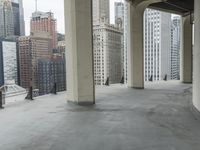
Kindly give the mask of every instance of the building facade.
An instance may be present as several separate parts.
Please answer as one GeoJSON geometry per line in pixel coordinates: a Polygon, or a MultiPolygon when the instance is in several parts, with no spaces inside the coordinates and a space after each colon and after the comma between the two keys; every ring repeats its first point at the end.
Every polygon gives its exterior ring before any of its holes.
{"type": "Polygon", "coordinates": [[[12,3],[12,7],[13,17],[14,31],[14,35],[19,36],[24,36],[25,34],[25,28],[24,15],[23,4],[22,0],[13,0],[11,1],[12,3]]]}
{"type": "Polygon", "coordinates": [[[56,56],[56,57],[48,59],[39,59],[38,64],[39,68],[38,69],[39,90],[39,94],[42,95],[49,94],[53,89],[56,82],[56,91],[58,92],[67,90],[66,89],[66,75],[65,62],[63,58],[59,56],[56,56]]]}
{"type": "Polygon", "coordinates": [[[114,3],[115,13],[115,23],[116,25],[121,24],[122,26],[123,29],[124,27],[124,12],[125,14],[124,10],[125,12],[124,3],[122,2],[116,2],[114,3]]]}
{"type": "Polygon", "coordinates": [[[123,58],[124,62],[123,60],[124,64],[124,83],[127,84],[128,80],[128,2],[125,1],[124,4],[124,53],[123,57],[125,58],[123,58]]]}
{"type": "Polygon", "coordinates": [[[13,36],[14,34],[14,23],[13,19],[14,17],[13,15],[12,4],[10,0],[0,0],[0,21],[1,19],[0,24],[0,37],[4,37],[4,38],[9,36],[13,36]]]}
{"type": "Polygon", "coordinates": [[[18,67],[17,54],[17,50],[16,41],[15,41],[11,39],[1,39],[0,42],[0,77],[0,86],[5,85],[3,84],[8,84],[12,83],[14,84],[18,84],[18,67]]]}
{"type": "Polygon", "coordinates": [[[110,1],[108,0],[93,0],[93,25],[97,25],[101,22],[103,21],[107,23],[110,23],[110,1]]]}
{"type": "Polygon", "coordinates": [[[180,80],[180,53],[181,37],[180,33],[181,35],[181,20],[180,16],[174,16],[173,18],[172,16],[172,20],[171,37],[171,78],[174,80],[180,80]]]}
{"type": "Polygon", "coordinates": [[[51,51],[50,46],[51,48],[51,43],[50,37],[48,34],[42,33],[41,34],[37,34],[29,36],[23,36],[19,37],[18,41],[19,49],[19,58],[20,78],[20,85],[25,88],[27,89],[28,88],[32,85],[34,89],[38,89],[38,60],[42,58],[49,58],[51,55],[51,51]]]}
{"type": "Polygon", "coordinates": [[[54,14],[51,12],[41,12],[37,11],[32,14],[31,23],[31,27],[30,31],[32,35],[35,32],[46,32],[50,35],[52,39],[51,44],[51,49],[53,49],[57,47],[57,23],[55,17],[54,19],[54,14]]]}
{"type": "Polygon", "coordinates": [[[110,84],[120,83],[121,80],[123,76],[123,65],[122,60],[123,40],[123,30],[121,29],[105,23],[102,23],[99,25],[94,26],[93,31],[94,54],[94,73],[95,81],[96,85],[104,85],[108,79],[110,84]]]}
{"type": "Polygon", "coordinates": [[[146,9],[145,13],[144,14],[144,69],[145,81],[147,81],[151,80],[156,81],[166,79],[171,79],[171,14],[151,9],[146,9]]]}

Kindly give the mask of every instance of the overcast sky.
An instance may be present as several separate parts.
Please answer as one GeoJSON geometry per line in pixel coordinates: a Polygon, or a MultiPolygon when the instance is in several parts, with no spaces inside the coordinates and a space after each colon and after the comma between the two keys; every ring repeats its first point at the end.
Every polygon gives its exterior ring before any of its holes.
{"type": "MultiPolygon", "coordinates": [[[[41,11],[49,11],[53,12],[55,17],[57,20],[57,28],[58,32],[63,33],[64,33],[64,0],[38,0],[38,10],[41,11]]],[[[26,35],[29,35],[30,25],[30,18],[33,11],[34,13],[35,9],[35,0],[23,0],[24,6],[25,23],[26,27],[26,35]]],[[[111,10],[111,21],[113,24],[114,20],[114,2],[117,1],[124,1],[122,0],[110,0],[111,10]]]]}

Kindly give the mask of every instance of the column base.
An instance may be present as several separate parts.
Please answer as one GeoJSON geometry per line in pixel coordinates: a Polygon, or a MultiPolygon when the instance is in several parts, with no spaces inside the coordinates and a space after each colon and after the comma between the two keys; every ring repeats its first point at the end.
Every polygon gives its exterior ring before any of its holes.
{"type": "Polygon", "coordinates": [[[130,88],[142,90],[145,88],[143,87],[127,87],[130,88]]]}
{"type": "Polygon", "coordinates": [[[75,101],[77,102],[73,101],[68,101],[70,100],[66,101],[70,104],[78,105],[83,106],[90,106],[95,105],[95,102],[79,102],[75,101]]]}
{"type": "Polygon", "coordinates": [[[192,84],[192,82],[181,81],[183,82],[181,83],[188,84],[192,84]]]}

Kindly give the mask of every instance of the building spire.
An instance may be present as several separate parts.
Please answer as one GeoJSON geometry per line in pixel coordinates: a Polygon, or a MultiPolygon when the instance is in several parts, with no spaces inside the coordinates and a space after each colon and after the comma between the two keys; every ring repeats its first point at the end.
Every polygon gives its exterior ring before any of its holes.
{"type": "Polygon", "coordinates": [[[37,0],[35,0],[35,12],[37,12],[37,0]]]}

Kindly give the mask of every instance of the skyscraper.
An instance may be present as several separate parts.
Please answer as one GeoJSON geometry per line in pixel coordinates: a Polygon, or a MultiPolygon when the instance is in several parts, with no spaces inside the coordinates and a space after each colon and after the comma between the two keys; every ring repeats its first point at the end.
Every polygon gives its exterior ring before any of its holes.
{"type": "Polygon", "coordinates": [[[116,24],[121,24],[124,29],[124,9],[125,11],[124,7],[124,3],[122,2],[115,2],[115,24],[118,25],[116,24]]]}
{"type": "Polygon", "coordinates": [[[28,88],[32,85],[34,89],[38,89],[39,88],[38,83],[38,68],[39,68],[38,64],[38,60],[44,58],[49,58],[51,54],[50,49],[50,39],[51,39],[49,34],[46,34],[42,32],[43,33],[36,33],[30,36],[23,36],[19,37],[18,41],[19,49],[19,56],[20,76],[20,81],[21,81],[20,85],[25,88],[28,88]]]}
{"type": "Polygon", "coordinates": [[[124,4],[121,0],[121,2],[116,2],[114,3],[115,17],[115,26],[117,26],[122,29],[123,34],[122,39],[122,51],[121,49],[122,60],[123,76],[124,81],[126,84],[127,78],[127,74],[126,70],[127,68],[126,63],[127,65],[127,60],[126,49],[125,51],[126,45],[124,44],[127,44],[127,38],[125,34],[125,25],[127,22],[125,24],[125,1],[124,4]]]}
{"type": "Polygon", "coordinates": [[[31,34],[35,32],[45,32],[49,33],[52,39],[51,43],[51,47],[52,49],[57,47],[57,25],[55,17],[54,19],[54,14],[51,12],[42,12],[36,11],[32,14],[31,23],[31,28],[30,30],[31,34]]]}
{"type": "Polygon", "coordinates": [[[163,80],[164,78],[171,79],[171,14],[162,12],[155,10],[151,9],[147,9],[144,14],[144,61],[145,67],[144,66],[145,77],[145,81],[148,81],[149,79],[156,80],[163,80]]]}
{"type": "Polygon", "coordinates": [[[104,24],[106,23],[102,23],[94,26],[93,36],[94,50],[94,71],[95,81],[96,85],[104,85],[108,79],[110,84],[120,83],[121,80],[123,76],[123,65],[122,60],[123,40],[123,32],[122,28],[116,27],[113,26],[115,25],[104,24]]]}
{"type": "Polygon", "coordinates": [[[40,95],[49,94],[54,87],[54,83],[56,83],[56,91],[58,92],[66,90],[66,80],[65,63],[64,59],[60,56],[55,56],[55,57],[44,59],[39,59],[38,62],[38,66],[40,66],[38,69],[39,91],[40,95]]]}
{"type": "Polygon", "coordinates": [[[124,4],[124,53],[123,57],[124,57],[123,61],[124,65],[124,82],[127,83],[128,81],[128,2],[125,1],[124,4]]]}
{"type": "Polygon", "coordinates": [[[121,80],[123,76],[123,69],[122,56],[123,50],[122,52],[123,44],[123,34],[122,25],[118,24],[119,25],[111,25],[110,23],[109,0],[94,0],[93,3],[93,32],[94,54],[94,68],[95,84],[98,85],[103,85],[108,81],[112,84],[116,83],[120,83],[121,80]]]}
{"type": "Polygon", "coordinates": [[[180,16],[174,16],[172,19],[171,37],[171,78],[174,80],[179,80],[180,78],[180,44],[181,38],[180,40],[181,36],[180,34],[181,32],[181,20],[180,16]]]}
{"type": "Polygon", "coordinates": [[[0,21],[1,19],[0,26],[0,37],[18,36],[26,34],[25,33],[24,17],[23,10],[23,5],[22,0],[0,0],[0,21]]]}
{"type": "Polygon", "coordinates": [[[12,4],[10,0],[0,0],[0,37],[4,37],[13,36],[14,34],[14,24],[13,17],[14,17],[13,15],[12,4]]]}
{"type": "Polygon", "coordinates": [[[110,23],[110,11],[109,13],[110,9],[109,11],[110,7],[110,1],[108,0],[93,0],[93,23],[94,25],[98,24],[102,21],[104,20],[104,22],[109,23],[110,23]]]}
{"type": "Polygon", "coordinates": [[[16,41],[12,39],[0,39],[0,77],[0,86],[4,85],[2,84],[6,84],[13,83],[18,84],[18,80],[17,59],[17,50],[16,41]]]}
{"type": "Polygon", "coordinates": [[[12,0],[12,7],[13,15],[14,31],[14,35],[18,36],[22,36],[25,35],[25,30],[24,15],[23,4],[22,0],[12,0]]]}

